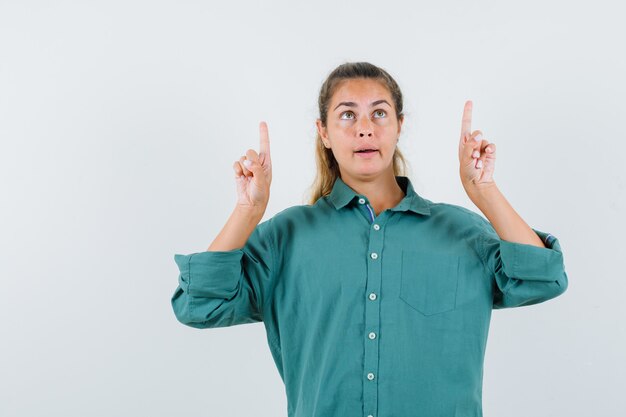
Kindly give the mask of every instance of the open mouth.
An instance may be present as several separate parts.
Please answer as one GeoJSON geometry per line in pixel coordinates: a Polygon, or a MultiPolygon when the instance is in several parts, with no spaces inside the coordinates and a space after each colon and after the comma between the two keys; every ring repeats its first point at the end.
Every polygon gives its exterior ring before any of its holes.
{"type": "Polygon", "coordinates": [[[370,153],[377,152],[377,150],[373,149],[366,149],[364,150],[356,151],[356,153],[370,153]]]}

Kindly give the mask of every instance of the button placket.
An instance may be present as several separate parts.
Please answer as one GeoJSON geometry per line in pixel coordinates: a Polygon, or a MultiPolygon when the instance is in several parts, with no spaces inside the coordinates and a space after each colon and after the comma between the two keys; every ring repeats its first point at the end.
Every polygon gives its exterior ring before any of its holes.
{"type": "Polygon", "coordinates": [[[363,203],[371,215],[370,220],[368,254],[366,285],[369,302],[365,304],[365,325],[364,344],[365,353],[364,370],[365,374],[364,383],[364,416],[377,414],[378,400],[378,379],[376,375],[379,370],[379,348],[380,314],[381,304],[377,302],[380,291],[382,279],[382,255],[384,234],[380,232],[389,213],[384,211],[380,216],[375,217],[372,208],[364,201],[363,203]]]}

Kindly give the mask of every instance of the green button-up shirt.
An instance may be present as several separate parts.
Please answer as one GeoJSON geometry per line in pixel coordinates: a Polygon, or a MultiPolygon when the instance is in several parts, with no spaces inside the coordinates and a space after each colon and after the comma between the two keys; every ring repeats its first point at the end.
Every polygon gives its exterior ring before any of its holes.
{"type": "Polygon", "coordinates": [[[416,194],[408,177],[395,177],[406,195],[398,205],[375,215],[368,199],[337,178],[331,193],[312,205],[292,206],[258,224],[243,248],[228,251],[204,252],[173,256],[181,273],[171,303],[178,321],[195,328],[213,328],[263,321],[270,350],[287,391],[288,417],[481,417],[483,363],[492,309],[531,305],[554,298],[566,290],[568,281],[558,240],[552,235],[533,229],[548,248],[501,240],[489,222],[477,213],[453,204],[435,203],[416,194]]]}

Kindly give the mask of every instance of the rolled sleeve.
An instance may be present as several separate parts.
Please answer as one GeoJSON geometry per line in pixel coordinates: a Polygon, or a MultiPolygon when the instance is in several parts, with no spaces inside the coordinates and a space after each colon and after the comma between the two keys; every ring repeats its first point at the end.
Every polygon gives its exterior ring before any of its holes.
{"type": "Polygon", "coordinates": [[[490,274],[494,280],[493,309],[516,307],[537,304],[559,296],[566,291],[568,284],[568,278],[564,268],[563,255],[559,241],[555,236],[545,232],[533,229],[545,244],[546,248],[501,240],[489,223],[489,228],[481,236],[484,259],[490,274]]]}
{"type": "Polygon", "coordinates": [[[195,328],[225,327],[240,324],[263,321],[262,309],[264,294],[271,279],[273,266],[273,244],[269,221],[258,224],[243,247],[229,251],[209,251],[194,253],[188,255],[174,254],[174,260],[179,269],[178,286],[170,300],[176,318],[182,323],[195,328]]]}
{"type": "Polygon", "coordinates": [[[241,270],[241,262],[244,252],[242,249],[236,249],[232,251],[210,251],[202,252],[186,255],[175,254],[174,258],[180,272],[179,277],[179,286],[190,295],[195,297],[218,298],[226,299],[231,297],[236,290],[239,283],[241,270]]]}

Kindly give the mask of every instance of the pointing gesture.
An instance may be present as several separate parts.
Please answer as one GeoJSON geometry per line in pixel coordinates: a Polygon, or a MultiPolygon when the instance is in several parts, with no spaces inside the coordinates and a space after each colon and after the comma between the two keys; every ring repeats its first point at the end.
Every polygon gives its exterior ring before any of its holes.
{"type": "Polygon", "coordinates": [[[482,138],[482,133],[479,129],[471,133],[472,109],[472,101],[467,100],[464,107],[459,145],[460,176],[463,184],[476,185],[489,183],[493,183],[493,175],[495,168],[495,160],[496,158],[495,145],[482,138]]]}
{"type": "Polygon", "coordinates": [[[272,172],[268,128],[266,122],[262,121],[259,125],[260,139],[260,148],[258,153],[252,149],[248,149],[245,155],[233,164],[237,188],[238,199],[237,206],[248,208],[257,209],[264,212],[269,200],[270,188],[272,177],[272,172]]]}

